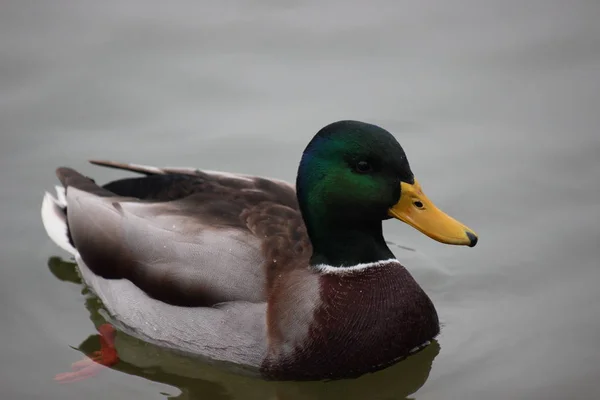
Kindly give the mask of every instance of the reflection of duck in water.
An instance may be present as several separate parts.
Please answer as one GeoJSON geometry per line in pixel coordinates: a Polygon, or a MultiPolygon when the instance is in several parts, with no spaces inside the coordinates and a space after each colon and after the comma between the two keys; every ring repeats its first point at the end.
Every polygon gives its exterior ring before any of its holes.
{"type": "MultiPolygon", "coordinates": [[[[119,361],[110,368],[130,375],[139,376],[152,381],[172,386],[179,390],[164,390],[171,395],[170,399],[184,400],[199,399],[222,400],[244,399],[303,400],[331,400],[398,399],[406,397],[415,392],[426,382],[434,359],[439,352],[439,345],[435,340],[422,351],[391,367],[373,374],[367,374],[357,379],[322,382],[270,382],[238,375],[211,366],[147,343],[119,331],[112,345],[119,354],[119,361]]],[[[74,263],[53,256],[49,261],[50,270],[59,280],[82,284],[74,263]]],[[[102,306],[98,299],[88,293],[86,297],[86,305],[92,321],[100,330],[108,325],[102,314],[102,306]]],[[[65,381],[78,380],[95,373],[104,367],[89,361],[84,366],[80,361],[75,364],[87,368],[87,372],[59,374],[65,381]]],[[[78,346],[78,351],[91,356],[105,340],[99,335],[91,335],[78,346]]]]}
{"type": "Polygon", "coordinates": [[[439,331],[438,316],[429,298],[393,255],[382,237],[382,220],[395,217],[444,243],[474,246],[478,240],[473,232],[435,207],[422,192],[411,171],[403,150],[393,136],[377,126],[344,120],[321,129],[304,150],[295,187],[276,180],[178,168],[160,168],[102,162],[98,164],[145,173],[147,177],[115,181],[102,187],[72,169],[61,168],[56,171],[67,193],[59,189],[57,200],[47,193],[42,209],[45,227],[54,241],[75,256],[84,280],[98,296],[118,326],[142,340],[267,378],[285,380],[312,380],[354,377],[392,365],[435,337],[439,331]]]}

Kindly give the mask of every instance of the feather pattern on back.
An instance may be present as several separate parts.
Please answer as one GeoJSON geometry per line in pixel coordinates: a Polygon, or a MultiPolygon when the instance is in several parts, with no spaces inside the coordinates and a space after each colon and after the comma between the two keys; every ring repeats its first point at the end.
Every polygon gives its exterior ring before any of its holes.
{"type": "MultiPolygon", "coordinates": [[[[72,239],[86,265],[97,275],[110,279],[127,278],[152,297],[170,304],[190,306],[207,306],[221,302],[238,300],[249,301],[264,301],[266,297],[266,278],[273,265],[294,258],[307,258],[310,248],[292,187],[262,178],[237,177],[233,175],[210,174],[197,171],[193,174],[156,174],[145,177],[119,180],[101,187],[72,169],[61,168],[56,172],[67,189],[68,223],[72,239]]],[[[160,171],[154,167],[149,171],[160,171]]]]}

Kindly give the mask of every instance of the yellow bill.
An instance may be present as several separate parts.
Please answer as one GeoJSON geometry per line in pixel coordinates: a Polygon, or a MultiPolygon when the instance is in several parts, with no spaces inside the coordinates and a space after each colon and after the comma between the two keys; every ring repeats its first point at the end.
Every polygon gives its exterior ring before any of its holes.
{"type": "Polygon", "coordinates": [[[425,195],[422,191],[420,184],[415,180],[413,185],[401,181],[401,193],[400,200],[392,207],[388,211],[389,215],[402,221],[412,226],[433,239],[446,244],[475,246],[478,240],[477,235],[472,230],[438,209],[425,195]]]}

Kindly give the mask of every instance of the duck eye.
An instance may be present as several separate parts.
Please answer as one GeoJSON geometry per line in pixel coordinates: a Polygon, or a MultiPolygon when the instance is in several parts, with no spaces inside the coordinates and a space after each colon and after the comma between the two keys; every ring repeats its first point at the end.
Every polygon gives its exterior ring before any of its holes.
{"type": "Polygon", "coordinates": [[[367,173],[372,171],[372,167],[370,163],[366,161],[360,161],[356,163],[355,170],[360,173],[367,173]]]}

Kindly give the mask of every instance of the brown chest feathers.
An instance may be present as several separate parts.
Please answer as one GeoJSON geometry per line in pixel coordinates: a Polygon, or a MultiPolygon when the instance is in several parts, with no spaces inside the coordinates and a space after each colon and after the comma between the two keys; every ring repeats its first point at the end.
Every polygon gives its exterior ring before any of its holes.
{"type": "Polygon", "coordinates": [[[394,260],[362,269],[332,272],[331,266],[318,273],[310,270],[296,270],[277,281],[269,301],[268,319],[269,339],[269,353],[262,367],[262,373],[267,378],[284,380],[337,379],[354,377],[384,368],[409,355],[410,351],[435,337],[439,332],[438,317],[432,302],[404,267],[394,260]]]}

